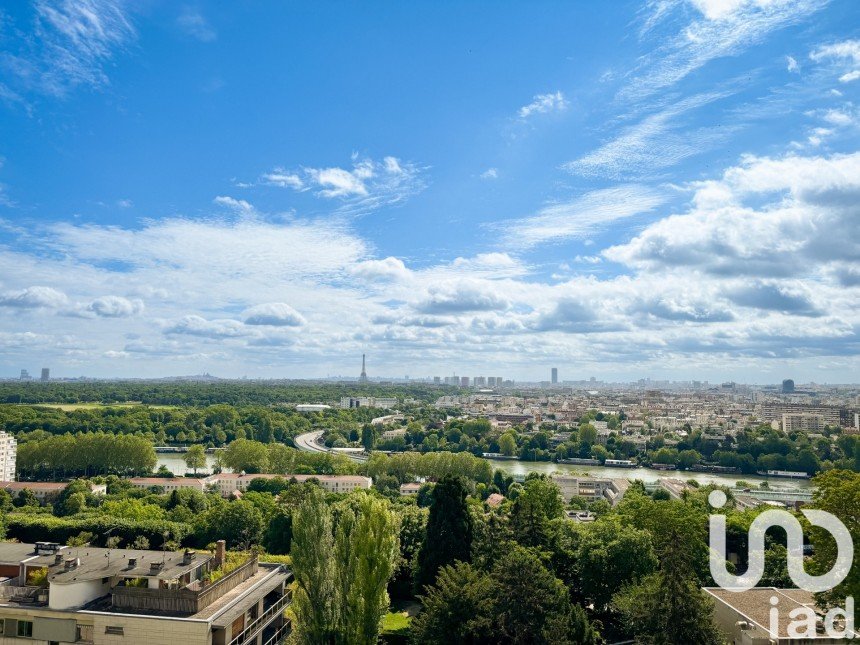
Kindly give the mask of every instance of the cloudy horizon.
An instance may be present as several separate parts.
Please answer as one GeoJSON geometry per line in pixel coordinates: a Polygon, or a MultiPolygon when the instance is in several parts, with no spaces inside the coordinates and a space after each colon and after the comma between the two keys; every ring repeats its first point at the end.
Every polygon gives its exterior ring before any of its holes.
{"type": "Polygon", "coordinates": [[[652,0],[595,5],[453,6],[375,7],[265,4],[221,7],[153,2],[141,7],[119,0],[34,0],[0,13],[0,378],[49,366],[54,376],[153,377],[207,372],[222,377],[311,378],[358,373],[365,352],[370,376],[498,375],[519,380],[547,380],[552,366],[563,380],[689,379],[754,383],[857,382],[860,320],[860,6],[850,0],[652,0]]]}

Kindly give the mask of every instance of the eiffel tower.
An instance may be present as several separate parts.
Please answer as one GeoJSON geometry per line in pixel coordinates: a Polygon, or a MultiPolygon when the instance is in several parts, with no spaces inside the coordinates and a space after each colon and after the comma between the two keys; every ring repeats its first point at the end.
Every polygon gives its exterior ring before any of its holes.
{"type": "Polygon", "coordinates": [[[361,374],[359,378],[360,383],[361,382],[367,382],[368,378],[367,377],[365,366],[365,356],[363,353],[362,358],[362,365],[361,374]]]}

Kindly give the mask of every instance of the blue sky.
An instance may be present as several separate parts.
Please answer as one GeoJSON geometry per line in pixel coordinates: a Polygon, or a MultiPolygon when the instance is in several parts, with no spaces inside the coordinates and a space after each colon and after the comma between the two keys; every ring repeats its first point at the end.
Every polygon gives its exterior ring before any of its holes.
{"type": "Polygon", "coordinates": [[[359,354],[369,354],[371,375],[501,374],[518,379],[546,379],[551,365],[566,379],[686,378],[770,383],[786,377],[823,382],[857,381],[860,287],[860,6],[852,0],[668,0],[598,3],[340,3],[262,2],[202,3],[59,0],[13,3],[0,17],[0,375],[50,365],[56,375],[141,376],[209,372],[223,376],[312,377],[356,372],[359,354]]]}

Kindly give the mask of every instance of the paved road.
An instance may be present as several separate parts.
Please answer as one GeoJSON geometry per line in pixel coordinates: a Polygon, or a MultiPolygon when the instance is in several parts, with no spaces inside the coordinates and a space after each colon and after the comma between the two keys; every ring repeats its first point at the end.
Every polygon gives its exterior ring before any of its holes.
{"type": "Polygon", "coordinates": [[[294,442],[298,449],[312,452],[328,452],[328,449],[317,442],[322,435],[324,431],[320,430],[303,434],[295,437],[294,442]]]}
{"type": "Polygon", "coordinates": [[[300,435],[294,438],[294,443],[298,449],[310,452],[325,452],[344,455],[355,461],[362,462],[367,461],[368,457],[364,452],[358,454],[333,450],[326,447],[318,442],[324,431],[319,430],[300,435]]]}

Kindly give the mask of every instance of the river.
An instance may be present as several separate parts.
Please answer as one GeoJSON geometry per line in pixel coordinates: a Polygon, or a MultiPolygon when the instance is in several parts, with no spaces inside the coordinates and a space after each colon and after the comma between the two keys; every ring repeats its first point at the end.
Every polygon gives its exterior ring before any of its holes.
{"type": "MultiPolygon", "coordinates": [[[[734,487],[735,482],[742,480],[756,485],[767,480],[771,488],[789,488],[806,489],[811,488],[811,481],[804,479],[796,479],[768,478],[738,474],[720,474],[683,471],[661,471],[643,468],[609,468],[601,466],[587,466],[555,463],[551,462],[532,462],[509,460],[490,460],[494,468],[502,470],[512,475],[525,475],[532,472],[549,474],[553,472],[585,473],[594,477],[638,479],[649,483],[663,477],[674,477],[685,481],[692,479],[704,484],[712,483],[734,487]]],[[[183,455],[174,453],[158,453],[156,468],[163,465],[176,475],[181,476],[190,471],[183,462],[183,455]]],[[[214,465],[214,455],[206,454],[207,466],[205,471],[211,472],[214,465]]]]}
{"type": "Polygon", "coordinates": [[[807,489],[812,487],[810,480],[802,479],[767,478],[753,475],[733,474],[721,474],[685,471],[662,471],[644,468],[609,468],[602,466],[595,466],[564,464],[549,462],[531,462],[511,460],[492,460],[494,468],[502,470],[512,475],[525,475],[531,472],[550,474],[554,472],[577,473],[584,473],[594,477],[611,478],[638,479],[644,482],[653,482],[660,478],[673,477],[684,481],[692,479],[703,484],[716,484],[734,487],[735,482],[742,480],[757,485],[766,480],[772,489],[787,488],[807,489]]]}

